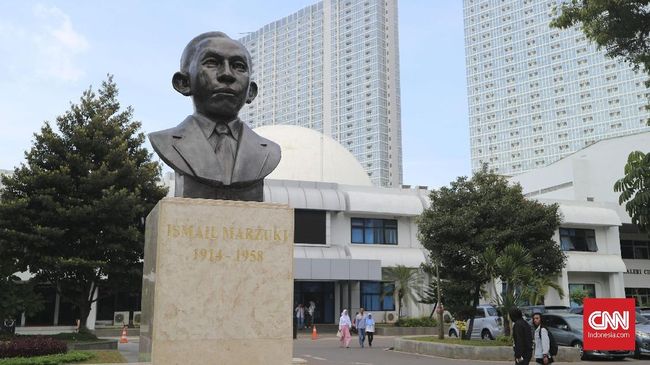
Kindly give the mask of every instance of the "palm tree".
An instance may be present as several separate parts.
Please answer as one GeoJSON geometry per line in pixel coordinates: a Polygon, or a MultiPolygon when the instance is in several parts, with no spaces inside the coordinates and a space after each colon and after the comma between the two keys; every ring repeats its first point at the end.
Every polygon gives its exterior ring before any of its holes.
{"type": "Polygon", "coordinates": [[[527,288],[536,276],[530,265],[532,258],[528,251],[522,246],[518,244],[510,244],[504,248],[499,255],[493,247],[489,247],[483,255],[484,269],[492,279],[494,287],[494,293],[497,306],[501,308],[504,313],[504,329],[506,337],[510,335],[510,328],[506,314],[514,307],[520,305],[523,298],[523,288],[527,288]],[[494,283],[494,278],[499,278],[505,284],[500,296],[494,283]]]}
{"type": "Polygon", "coordinates": [[[532,282],[524,290],[524,295],[528,300],[530,305],[536,305],[543,304],[543,299],[546,295],[549,288],[553,288],[558,292],[560,299],[564,298],[564,292],[561,286],[557,282],[557,277],[551,276],[539,276],[534,278],[532,282]]]}
{"type": "Polygon", "coordinates": [[[397,294],[398,302],[398,314],[401,318],[403,305],[414,299],[415,301],[415,295],[414,293],[420,277],[418,268],[410,268],[403,265],[397,265],[393,267],[384,268],[384,275],[386,280],[394,282],[394,290],[390,293],[386,293],[386,295],[393,295],[397,294]]]}

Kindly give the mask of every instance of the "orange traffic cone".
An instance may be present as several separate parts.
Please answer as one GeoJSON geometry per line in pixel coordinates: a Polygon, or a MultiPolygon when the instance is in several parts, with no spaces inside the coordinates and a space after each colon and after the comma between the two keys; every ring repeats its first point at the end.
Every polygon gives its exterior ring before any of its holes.
{"type": "Polygon", "coordinates": [[[313,325],[312,330],[312,332],[311,339],[314,340],[318,339],[318,335],[317,330],[315,325],[313,325]]]}
{"type": "Polygon", "coordinates": [[[128,343],[127,334],[127,327],[125,326],[124,325],[120,340],[119,342],[122,343],[128,343]]]}

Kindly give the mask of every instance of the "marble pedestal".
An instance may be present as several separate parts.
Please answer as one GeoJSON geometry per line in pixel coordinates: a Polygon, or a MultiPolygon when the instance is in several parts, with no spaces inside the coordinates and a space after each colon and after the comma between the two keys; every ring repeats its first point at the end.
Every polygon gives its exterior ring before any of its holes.
{"type": "Polygon", "coordinates": [[[286,365],[292,363],[293,241],[293,210],[284,205],[264,203],[178,198],[165,198],[158,203],[147,218],[146,228],[140,347],[140,359],[154,365],[273,364],[286,365]]]}

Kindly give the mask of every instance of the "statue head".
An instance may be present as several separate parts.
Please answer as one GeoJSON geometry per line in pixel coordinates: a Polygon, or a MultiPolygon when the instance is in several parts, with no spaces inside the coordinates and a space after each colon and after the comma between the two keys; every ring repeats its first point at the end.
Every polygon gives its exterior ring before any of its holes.
{"type": "Polygon", "coordinates": [[[228,37],[224,32],[208,32],[199,35],[190,41],[183,51],[180,64],[180,71],[173,75],[172,82],[174,89],[183,95],[192,97],[195,109],[199,113],[215,121],[228,122],[236,118],[244,104],[252,102],[257,94],[257,85],[249,80],[252,72],[252,64],[250,54],[241,43],[228,37]]]}

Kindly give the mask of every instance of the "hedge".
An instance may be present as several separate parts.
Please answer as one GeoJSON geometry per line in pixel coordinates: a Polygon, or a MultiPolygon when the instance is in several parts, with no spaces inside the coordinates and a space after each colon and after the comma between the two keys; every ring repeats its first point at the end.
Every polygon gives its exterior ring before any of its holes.
{"type": "Polygon", "coordinates": [[[70,353],[62,354],[50,355],[34,357],[17,357],[5,359],[0,359],[0,365],[56,365],[74,362],[78,362],[87,360],[94,356],[90,353],[76,352],[68,352],[70,353]]]}
{"type": "Polygon", "coordinates": [[[43,336],[31,336],[29,337],[16,337],[8,341],[4,341],[0,342],[0,358],[27,357],[39,356],[66,353],[67,351],[67,347],[66,342],[43,336]]]}
{"type": "Polygon", "coordinates": [[[416,318],[400,318],[395,324],[395,326],[400,327],[433,327],[437,326],[437,322],[434,318],[430,318],[427,316],[416,318]]]}

